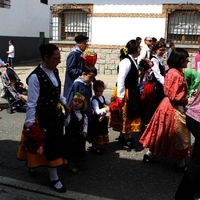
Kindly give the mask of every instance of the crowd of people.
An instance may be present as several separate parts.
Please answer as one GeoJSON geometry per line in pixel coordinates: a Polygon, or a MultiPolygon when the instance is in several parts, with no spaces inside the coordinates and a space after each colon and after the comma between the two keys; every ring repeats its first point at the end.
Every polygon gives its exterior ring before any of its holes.
{"type": "Polygon", "coordinates": [[[57,46],[53,44],[41,44],[40,49],[42,61],[27,78],[28,92],[26,118],[17,155],[18,159],[26,161],[30,176],[36,176],[34,168],[46,165],[49,173],[49,182],[56,192],[66,192],[65,188],[57,173],[57,167],[64,164],[74,174],[80,174],[79,164],[85,160],[86,142],[91,143],[92,151],[96,154],[103,154],[102,146],[109,144],[108,126],[119,133],[119,142],[134,150],[133,134],[141,132],[140,142],[147,151],[143,158],[143,163],[156,163],[156,155],[176,159],[175,170],[186,174],[176,194],[176,200],[182,200],[187,199],[180,195],[188,184],[193,186],[190,191],[190,200],[199,192],[199,168],[200,158],[198,129],[200,121],[198,101],[199,97],[199,90],[197,91],[193,102],[190,102],[189,108],[186,113],[186,108],[189,104],[188,98],[187,83],[184,77],[184,71],[189,61],[189,54],[184,48],[175,48],[174,44],[170,46],[170,50],[167,56],[167,69],[163,62],[163,58],[166,52],[166,44],[164,38],[157,39],[147,36],[142,47],[140,37],[130,40],[120,51],[120,61],[118,67],[118,74],[116,82],[111,98],[107,99],[103,93],[106,87],[103,80],[96,80],[97,70],[94,65],[88,64],[84,61],[84,52],[87,47],[88,36],[80,35],[75,38],[76,44],[66,59],[66,72],[63,96],[61,92],[61,83],[57,66],[60,62],[60,52],[57,46]],[[195,138],[194,151],[191,146],[191,132],[195,138]],[[187,156],[192,156],[188,167],[184,161],[187,156]]]}

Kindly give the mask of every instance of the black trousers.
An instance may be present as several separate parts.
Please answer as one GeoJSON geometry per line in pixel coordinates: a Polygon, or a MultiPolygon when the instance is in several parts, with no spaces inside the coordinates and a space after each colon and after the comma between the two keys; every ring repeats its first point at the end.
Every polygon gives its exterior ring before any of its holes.
{"type": "Polygon", "coordinates": [[[188,128],[195,138],[195,141],[192,153],[189,164],[188,169],[181,182],[175,195],[175,199],[178,200],[194,200],[195,197],[198,198],[200,197],[200,122],[198,122],[195,120],[187,116],[186,117],[186,123],[188,128]]]}

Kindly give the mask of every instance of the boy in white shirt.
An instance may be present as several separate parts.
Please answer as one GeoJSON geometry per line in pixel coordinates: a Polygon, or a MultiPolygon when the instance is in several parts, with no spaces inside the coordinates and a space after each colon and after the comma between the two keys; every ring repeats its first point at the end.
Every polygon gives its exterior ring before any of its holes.
{"type": "Polygon", "coordinates": [[[8,45],[9,43],[9,50],[6,52],[8,55],[7,63],[8,62],[10,66],[11,67],[14,69],[14,61],[15,53],[15,49],[13,45],[13,40],[9,40],[8,45]]]}

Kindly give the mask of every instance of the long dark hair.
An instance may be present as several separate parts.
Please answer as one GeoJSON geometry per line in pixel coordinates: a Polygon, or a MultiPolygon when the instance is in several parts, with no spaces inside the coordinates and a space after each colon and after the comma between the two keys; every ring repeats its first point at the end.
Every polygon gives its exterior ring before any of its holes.
{"type": "Polygon", "coordinates": [[[181,48],[175,48],[171,53],[168,59],[167,58],[167,63],[170,69],[171,68],[181,68],[182,63],[186,60],[189,56],[188,52],[185,49],[181,48]]]}

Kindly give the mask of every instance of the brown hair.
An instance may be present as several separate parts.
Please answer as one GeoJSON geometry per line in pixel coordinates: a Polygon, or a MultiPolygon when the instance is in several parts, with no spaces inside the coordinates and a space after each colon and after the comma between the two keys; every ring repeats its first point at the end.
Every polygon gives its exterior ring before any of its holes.
{"type": "Polygon", "coordinates": [[[163,47],[166,48],[166,43],[162,41],[157,41],[153,47],[152,50],[152,54],[155,54],[157,50],[163,47]]]}
{"type": "Polygon", "coordinates": [[[101,88],[106,89],[106,86],[104,82],[100,80],[96,80],[93,84],[93,88],[94,92],[97,88],[101,88]]]}

